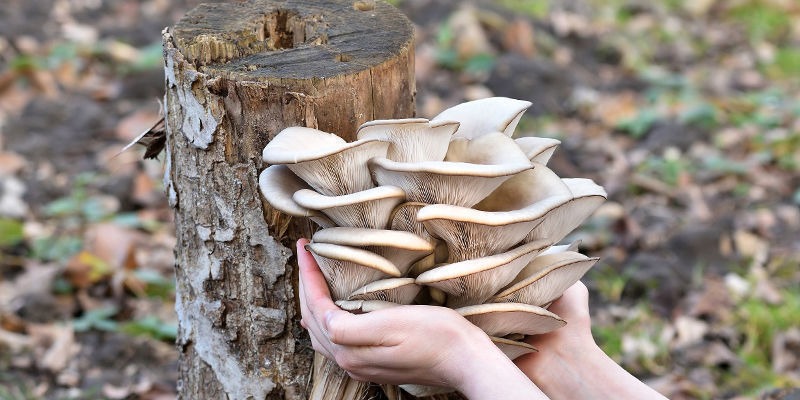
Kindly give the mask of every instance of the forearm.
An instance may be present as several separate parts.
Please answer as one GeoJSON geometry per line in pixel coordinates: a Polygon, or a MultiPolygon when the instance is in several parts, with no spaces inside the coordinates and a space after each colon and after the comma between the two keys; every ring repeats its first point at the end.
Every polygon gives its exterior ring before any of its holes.
{"type": "Polygon", "coordinates": [[[598,347],[593,343],[588,345],[581,351],[572,351],[565,354],[551,349],[539,349],[543,352],[534,356],[545,358],[534,364],[519,366],[551,399],[637,399],[641,398],[658,399],[664,397],[634,377],[613,361],[598,347]]]}
{"type": "Polygon", "coordinates": [[[492,343],[486,339],[489,345],[474,352],[464,352],[470,356],[461,361],[461,375],[459,379],[460,383],[458,389],[470,400],[518,399],[533,400],[549,399],[527,376],[492,343]]]}

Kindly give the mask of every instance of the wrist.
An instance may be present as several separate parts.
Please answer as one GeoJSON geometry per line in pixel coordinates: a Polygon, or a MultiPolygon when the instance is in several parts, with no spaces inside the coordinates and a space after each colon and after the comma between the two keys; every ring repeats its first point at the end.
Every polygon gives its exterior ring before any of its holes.
{"type": "Polygon", "coordinates": [[[469,343],[468,351],[463,351],[458,370],[462,372],[460,378],[454,388],[471,400],[495,399],[499,398],[508,399],[545,399],[546,397],[536,386],[481,330],[469,343]]]}

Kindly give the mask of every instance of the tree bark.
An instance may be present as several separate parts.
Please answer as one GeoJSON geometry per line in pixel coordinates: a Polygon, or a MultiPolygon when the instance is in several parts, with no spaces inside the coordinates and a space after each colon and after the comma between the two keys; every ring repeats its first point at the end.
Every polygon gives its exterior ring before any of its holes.
{"type": "Polygon", "coordinates": [[[314,350],[300,325],[297,299],[297,271],[292,250],[296,239],[310,236],[315,227],[309,221],[280,214],[263,201],[258,191],[258,173],[265,168],[260,151],[282,129],[291,126],[311,126],[353,141],[357,126],[372,119],[406,118],[414,116],[413,27],[400,12],[383,2],[255,0],[245,3],[203,4],[188,13],[171,29],[163,31],[166,83],[165,103],[167,142],[164,186],[176,219],[176,309],[179,321],[179,398],[184,399],[308,399],[314,350]]]}

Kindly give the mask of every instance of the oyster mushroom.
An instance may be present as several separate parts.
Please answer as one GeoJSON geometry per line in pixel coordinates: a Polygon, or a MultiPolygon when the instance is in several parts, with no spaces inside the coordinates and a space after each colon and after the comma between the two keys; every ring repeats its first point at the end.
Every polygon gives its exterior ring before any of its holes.
{"type": "Polygon", "coordinates": [[[530,160],[520,148],[514,140],[500,132],[492,132],[473,139],[458,138],[453,139],[450,143],[444,160],[452,162],[461,162],[485,165],[520,164],[529,164],[530,160]]]}
{"type": "Polygon", "coordinates": [[[517,341],[498,337],[489,337],[492,341],[509,359],[513,360],[523,355],[539,351],[535,347],[524,342],[517,341]]]}
{"type": "Polygon", "coordinates": [[[317,191],[328,196],[335,196],[362,191],[374,187],[365,161],[375,157],[385,157],[390,143],[369,138],[348,143],[338,136],[311,128],[299,127],[289,127],[280,132],[263,150],[262,157],[265,162],[271,164],[286,164],[289,169],[317,191]]]}
{"type": "Polygon", "coordinates": [[[550,245],[545,240],[527,243],[503,253],[459,262],[436,267],[421,274],[416,279],[417,284],[431,286],[448,293],[447,307],[458,307],[482,303],[515,278],[520,271],[540,252],[550,245]]]}
{"type": "Polygon", "coordinates": [[[515,139],[515,141],[532,163],[533,162],[537,162],[546,165],[549,160],[561,142],[559,140],[551,138],[535,137],[520,137],[522,138],[515,139]]]}
{"type": "Polygon", "coordinates": [[[389,277],[400,277],[401,273],[389,260],[374,253],[364,250],[347,246],[325,243],[312,243],[306,245],[307,250],[312,253],[329,285],[334,300],[343,300],[356,290],[370,282],[389,277]]]}
{"type": "Polygon", "coordinates": [[[418,118],[411,119],[377,120],[368,122],[359,127],[357,134],[358,139],[376,139],[390,143],[386,157],[391,160],[400,162],[441,161],[445,157],[450,139],[458,128],[459,123],[454,121],[443,121],[431,122],[426,119],[418,118]]]}
{"type": "Polygon", "coordinates": [[[509,136],[512,135],[523,114],[532,104],[531,102],[503,97],[491,97],[462,103],[445,110],[432,119],[433,122],[444,121],[460,121],[460,125],[454,136],[472,139],[491,132],[502,132],[509,136]]]}
{"type": "Polygon", "coordinates": [[[600,258],[590,258],[580,253],[569,251],[564,251],[537,257],[529,264],[523,268],[515,279],[492,299],[493,302],[505,302],[522,303],[540,306],[547,304],[561,296],[565,290],[577,282],[600,258]]]}
{"type": "Polygon", "coordinates": [[[328,227],[335,226],[335,223],[326,216],[320,212],[302,207],[293,200],[292,196],[296,191],[309,188],[309,186],[283,165],[274,165],[265,169],[259,176],[259,187],[262,194],[268,203],[274,208],[289,215],[300,217],[308,217],[317,224],[323,227],[328,227]]]}
{"type": "Polygon", "coordinates": [[[548,216],[535,228],[528,235],[525,240],[536,240],[542,238],[548,238],[554,243],[558,243],[568,234],[576,228],[598,208],[606,200],[607,195],[604,189],[589,179],[576,178],[562,179],[572,194],[570,199],[549,212],[548,216]]]}
{"type": "Polygon", "coordinates": [[[398,304],[410,304],[414,299],[422,288],[421,286],[415,284],[414,278],[389,278],[372,282],[354,291],[348,298],[348,300],[377,300],[390,302],[398,304]]]}
{"type": "Polygon", "coordinates": [[[409,201],[434,204],[438,203],[458,205],[468,207],[476,204],[512,176],[534,167],[528,162],[521,164],[485,165],[459,162],[431,161],[412,163],[403,163],[395,162],[385,158],[373,158],[368,162],[376,180],[381,185],[398,186],[404,190],[409,201]]]}
{"type": "Polygon", "coordinates": [[[365,313],[394,307],[401,305],[393,302],[377,300],[339,300],[334,303],[343,310],[358,314],[365,313]]]}
{"type": "Polygon", "coordinates": [[[535,226],[540,223],[541,213],[525,209],[506,212],[487,212],[465,207],[461,207],[442,204],[436,204],[422,208],[419,212],[417,217],[431,234],[441,239],[447,244],[448,252],[448,262],[452,263],[487,256],[501,252],[522,241],[535,226]]]}
{"type": "Polygon", "coordinates": [[[456,310],[469,321],[483,330],[490,336],[502,337],[511,334],[533,335],[546,333],[562,327],[567,324],[562,318],[543,308],[521,303],[488,303],[458,308],[456,310]]]}
{"type": "Polygon", "coordinates": [[[572,193],[566,183],[551,170],[543,164],[533,163],[534,168],[520,173],[507,180],[488,196],[474,207],[479,210],[490,211],[507,211],[523,209],[534,206],[537,202],[554,197],[572,196],[572,193]]]}
{"type": "Polygon", "coordinates": [[[316,243],[329,243],[359,248],[373,252],[391,261],[400,271],[402,275],[406,274],[413,263],[433,252],[434,246],[428,241],[411,232],[375,229],[344,227],[334,227],[316,231],[311,240],[316,243]]]}
{"type": "MultiPolygon", "coordinates": [[[[431,234],[444,240],[448,244],[449,254],[448,263],[497,253],[504,250],[523,240],[545,219],[556,216],[550,213],[570,200],[572,196],[566,184],[548,168],[540,164],[535,164],[535,169],[524,171],[509,179],[473,208],[439,204],[423,207],[417,214],[417,218],[431,234]]],[[[541,236],[536,239],[550,239],[545,236],[541,236]]]]}
{"type": "Polygon", "coordinates": [[[308,209],[320,211],[333,221],[339,226],[384,229],[388,226],[391,213],[395,206],[403,201],[406,193],[401,189],[393,186],[380,186],[355,193],[337,196],[327,196],[308,189],[303,189],[294,193],[293,200],[299,205],[308,209]]]}

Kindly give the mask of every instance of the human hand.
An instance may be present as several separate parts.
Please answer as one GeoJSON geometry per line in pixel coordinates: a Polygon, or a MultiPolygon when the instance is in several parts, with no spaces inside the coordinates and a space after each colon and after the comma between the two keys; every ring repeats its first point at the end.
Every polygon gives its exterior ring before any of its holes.
{"type": "Polygon", "coordinates": [[[354,379],[381,383],[400,384],[411,383],[449,387],[457,389],[472,399],[515,398],[545,398],[532,382],[526,378],[483,332],[451,309],[431,306],[400,306],[359,315],[351,314],[340,309],[333,303],[325,280],[312,256],[304,248],[307,240],[303,239],[297,242],[298,262],[300,269],[300,298],[303,326],[309,330],[314,349],[338,364],[354,379]]]}
{"type": "Polygon", "coordinates": [[[549,333],[529,337],[525,341],[539,349],[539,353],[531,353],[515,360],[515,364],[552,399],[577,399],[581,398],[604,399],[665,399],[661,395],[634,377],[617,364],[598,347],[592,336],[588,301],[589,295],[586,286],[579,281],[565,291],[561,297],[552,303],[549,310],[563,318],[568,323],[564,327],[549,333]]]}

